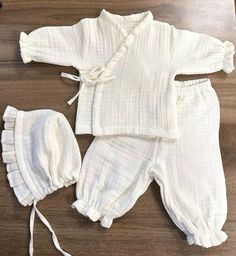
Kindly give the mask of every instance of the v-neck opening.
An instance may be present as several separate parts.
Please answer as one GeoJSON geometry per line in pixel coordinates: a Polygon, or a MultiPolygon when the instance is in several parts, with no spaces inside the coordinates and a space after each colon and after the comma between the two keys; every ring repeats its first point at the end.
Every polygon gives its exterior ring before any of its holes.
{"type": "Polygon", "coordinates": [[[108,21],[111,22],[112,25],[125,36],[127,36],[131,33],[139,26],[143,23],[145,23],[148,21],[153,19],[153,15],[152,15],[151,11],[147,11],[134,14],[126,15],[120,15],[111,13],[104,9],[103,9],[100,14],[100,17],[104,18],[108,21]],[[128,30],[122,26],[118,20],[120,20],[123,22],[136,22],[137,24],[132,27],[130,31],[126,31],[128,30]]]}

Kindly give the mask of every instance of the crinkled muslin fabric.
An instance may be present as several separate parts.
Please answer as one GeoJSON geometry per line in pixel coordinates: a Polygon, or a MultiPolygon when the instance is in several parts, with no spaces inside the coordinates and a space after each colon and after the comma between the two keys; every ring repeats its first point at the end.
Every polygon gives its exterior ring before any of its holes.
{"type": "Polygon", "coordinates": [[[1,140],[2,144],[2,151],[3,162],[6,163],[7,173],[7,177],[10,185],[13,189],[18,201],[24,206],[33,205],[30,220],[30,226],[31,238],[29,252],[33,256],[33,231],[35,212],[42,221],[49,229],[52,233],[52,239],[57,249],[67,256],[70,255],[62,250],[59,244],[55,234],[48,222],[36,207],[37,202],[43,199],[47,196],[60,188],[69,186],[77,182],[79,177],[81,164],[81,157],[79,148],[73,132],[68,122],[62,113],[51,110],[44,109],[24,112],[13,107],[8,106],[4,112],[3,119],[5,122],[1,140]]]}
{"type": "Polygon", "coordinates": [[[222,70],[229,74],[234,68],[233,61],[234,45],[227,41],[223,42],[209,35],[178,29],[167,23],[154,20],[151,11],[124,16],[113,14],[103,9],[97,18],[86,18],[71,26],[55,26],[39,28],[28,34],[21,32],[20,41],[21,56],[25,64],[34,61],[75,67],[80,73],[80,77],[74,80],[80,80],[81,91],[67,103],[71,104],[79,95],[75,133],[80,134],[91,133],[96,136],[111,135],[138,135],[177,138],[178,134],[177,114],[175,105],[174,82],[175,76],[179,74],[198,74],[211,73],[222,70]]]}
{"type": "Polygon", "coordinates": [[[95,221],[100,220],[102,226],[109,228],[115,218],[120,217],[132,208],[136,201],[146,190],[153,180],[159,184],[164,205],[173,222],[186,234],[188,243],[206,247],[216,246],[227,240],[227,235],[222,229],[227,213],[227,204],[225,180],[222,164],[219,142],[219,104],[217,96],[208,79],[195,80],[175,83],[177,97],[176,102],[180,135],[177,140],[157,137],[153,138],[122,136],[110,136],[96,137],[89,148],[84,158],[81,171],[80,179],[77,184],[76,189],[77,200],[72,205],[77,211],[95,221]]]}
{"type": "MultiPolygon", "coordinates": [[[[72,206],[80,212],[94,221],[100,220],[103,227],[110,227],[114,218],[120,217],[132,207],[140,195],[144,193],[151,181],[155,180],[160,185],[163,202],[167,211],[174,222],[186,235],[189,243],[207,247],[219,245],[227,239],[227,235],[222,231],[227,212],[226,189],[219,144],[219,105],[217,97],[208,79],[193,80],[182,82],[174,81],[177,74],[200,74],[211,73],[221,70],[230,74],[234,69],[233,57],[235,52],[234,45],[228,41],[223,42],[211,36],[180,29],[164,22],[154,20],[150,11],[124,16],[113,14],[103,9],[97,18],[86,18],[71,26],[54,26],[39,28],[28,34],[21,32],[19,40],[22,60],[25,64],[34,61],[75,67],[79,72],[79,76],[65,73],[60,75],[80,83],[79,91],[67,103],[71,105],[79,97],[76,119],[75,134],[92,134],[96,137],[85,156],[76,192],[77,199],[72,206]]],[[[23,129],[26,150],[17,156],[19,146],[16,139],[19,133],[16,127],[15,137],[6,129],[3,141],[7,138],[8,143],[3,143],[6,151],[4,155],[9,171],[23,169],[15,175],[9,175],[9,180],[15,190],[28,189],[26,193],[16,192],[19,199],[24,205],[43,198],[49,193],[65,184],[70,184],[72,171],[66,163],[60,161],[60,155],[70,161],[71,157],[76,161],[75,153],[71,156],[73,149],[58,148],[49,165],[42,162],[36,166],[36,173],[46,186],[39,183],[30,182],[32,172],[26,175],[24,170],[32,165],[32,159],[27,159],[27,167],[22,159],[30,152],[38,156],[37,140],[29,140],[23,129]],[[55,162],[64,167],[59,169],[53,167],[55,162]],[[17,146],[15,154],[9,141],[17,146]]],[[[10,108],[5,113],[11,112],[18,115],[18,111],[10,108]]],[[[8,127],[14,126],[14,122],[5,123],[8,127]]],[[[19,121],[23,114],[19,111],[19,121]]],[[[51,149],[48,153],[55,152],[51,149]]]]}

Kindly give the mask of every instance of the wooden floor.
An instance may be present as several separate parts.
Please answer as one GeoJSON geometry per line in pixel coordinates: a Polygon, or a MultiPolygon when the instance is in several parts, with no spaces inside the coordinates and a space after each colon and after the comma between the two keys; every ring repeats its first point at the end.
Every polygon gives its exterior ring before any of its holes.
{"type": "MultiPolygon", "coordinates": [[[[11,105],[24,110],[28,110],[40,108],[50,108],[64,113],[74,128],[76,104],[67,108],[66,101],[77,91],[76,87],[62,81],[59,76],[60,71],[76,72],[71,68],[35,63],[24,65],[21,60],[19,50],[18,40],[20,31],[29,32],[39,27],[50,25],[68,25],[73,24],[85,17],[96,17],[103,8],[118,14],[129,14],[149,10],[153,12],[155,19],[173,24],[177,27],[205,33],[232,41],[236,45],[235,11],[233,0],[212,0],[206,1],[194,0],[190,1],[184,0],[171,1],[167,0],[148,0],[92,1],[33,0],[27,1],[15,0],[9,1],[5,0],[0,11],[0,117],[2,115],[6,106],[11,105]]],[[[206,249],[188,245],[182,232],[179,231],[168,216],[161,202],[159,188],[154,182],[147,191],[138,201],[131,211],[121,218],[116,220],[109,230],[100,227],[98,223],[93,223],[73,210],[70,205],[75,199],[74,186],[58,191],[39,203],[39,207],[53,226],[64,249],[68,251],[73,255],[86,256],[114,255],[183,256],[231,256],[236,255],[236,71],[229,75],[219,72],[213,75],[209,75],[218,94],[221,106],[221,127],[220,138],[223,161],[227,183],[228,201],[228,218],[224,228],[230,237],[221,247],[206,249]]],[[[30,207],[22,207],[17,201],[7,181],[5,167],[1,161],[0,166],[0,256],[18,255],[27,255],[28,242],[29,238],[28,225],[30,207]]],[[[35,233],[35,255],[58,255],[51,242],[50,234],[36,218],[35,233]]],[[[92,140],[92,136],[77,136],[83,156],[92,140]]],[[[182,80],[190,77],[178,77],[182,80]]]]}

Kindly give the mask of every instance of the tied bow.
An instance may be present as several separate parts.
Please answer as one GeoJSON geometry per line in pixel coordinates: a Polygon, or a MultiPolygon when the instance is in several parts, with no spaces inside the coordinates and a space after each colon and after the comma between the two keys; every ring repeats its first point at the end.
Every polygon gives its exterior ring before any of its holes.
{"type": "Polygon", "coordinates": [[[80,70],[80,76],[77,76],[75,75],[62,72],[61,75],[61,77],[69,78],[70,79],[78,82],[78,81],[82,82],[80,86],[80,88],[76,95],[71,98],[67,103],[70,105],[72,105],[74,101],[78,98],[81,92],[87,84],[88,85],[95,85],[98,83],[105,83],[114,80],[115,78],[114,76],[106,75],[103,73],[105,69],[105,67],[97,65],[92,68],[88,70],[80,70]]]}

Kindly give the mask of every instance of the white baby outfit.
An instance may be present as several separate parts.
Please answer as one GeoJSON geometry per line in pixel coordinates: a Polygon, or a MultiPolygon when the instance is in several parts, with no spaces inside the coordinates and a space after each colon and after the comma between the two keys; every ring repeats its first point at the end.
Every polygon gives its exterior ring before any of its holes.
{"type": "Polygon", "coordinates": [[[54,232],[49,223],[36,206],[37,202],[43,199],[48,195],[61,188],[76,183],[79,177],[81,162],[81,157],[79,148],[73,132],[67,120],[62,114],[52,110],[38,110],[25,112],[9,106],[5,110],[3,117],[5,123],[1,141],[2,143],[2,152],[3,162],[7,164],[7,178],[19,202],[24,206],[33,205],[30,218],[30,231],[31,237],[29,249],[29,254],[33,256],[33,235],[35,212],[41,220],[48,228],[51,232],[54,245],[63,255],[68,256],[70,255],[61,248],[54,232]]]}
{"type": "Polygon", "coordinates": [[[93,221],[100,220],[102,226],[109,228],[115,218],[120,217],[133,207],[136,201],[146,190],[154,179],[160,186],[163,203],[173,221],[186,235],[189,244],[195,244],[205,247],[217,246],[226,240],[227,236],[221,229],[226,220],[227,208],[225,181],[219,146],[219,105],[217,97],[208,79],[182,82],[175,82],[177,93],[176,106],[177,104],[179,137],[177,140],[157,137],[153,138],[146,138],[123,136],[112,136],[96,137],[89,148],[83,161],[80,177],[76,189],[77,201],[73,202],[73,207],[93,221]]]}
{"type": "MultiPolygon", "coordinates": [[[[160,185],[164,206],[175,224],[186,234],[189,244],[195,244],[205,247],[219,245],[227,239],[227,235],[221,230],[226,219],[227,209],[225,182],[219,145],[219,105],[217,97],[208,79],[202,79],[183,82],[173,81],[177,74],[211,73],[222,70],[229,74],[234,68],[233,63],[234,46],[229,41],[223,42],[210,36],[177,29],[169,24],[153,20],[151,11],[125,16],[112,14],[103,9],[98,18],[85,18],[73,26],[47,27],[37,29],[28,35],[22,32],[20,36],[21,55],[24,63],[35,61],[74,67],[80,72],[80,77],[64,73],[62,77],[67,77],[80,82],[80,91],[67,103],[71,104],[79,95],[75,133],[80,134],[88,133],[105,137],[96,137],[85,156],[76,190],[77,199],[72,206],[93,221],[100,220],[103,227],[110,227],[114,219],[119,217],[128,211],[145,191],[150,183],[154,180],[160,185]]],[[[71,164],[77,172],[76,177],[65,177],[62,173],[69,168],[63,163],[65,155],[57,155],[56,161],[63,165],[60,174],[62,178],[55,188],[78,181],[80,159],[76,159],[77,149],[73,152],[74,142],[70,141],[73,146],[66,154],[67,163],[74,159],[71,164]]],[[[36,150],[36,146],[31,139],[22,153],[26,156],[36,150]]],[[[33,204],[33,198],[39,200],[54,190],[52,189],[39,196],[33,195],[24,205],[33,204]]],[[[3,134],[4,151],[10,151],[11,147],[6,142],[3,134]]],[[[6,157],[5,162],[9,165],[16,158],[6,157]]],[[[41,162],[36,171],[40,173],[42,168],[48,171],[41,162]]],[[[64,255],[68,255],[60,247],[56,240],[55,245],[64,255]]],[[[14,127],[15,121],[11,119],[10,130],[14,127]]],[[[12,182],[14,189],[19,184],[12,182]]],[[[19,113],[14,108],[10,112],[19,113]]],[[[26,202],[24,196],[20,201],[26,202]]]]}
{"type": "Polygon", "coordinates": [[[211,73],[222,69],[229,74],[233,69],[233,62],[234,46],[229,41],[223,42],[210,36],[178,29],[168,24],[154,20],[151,11],[125,16],[112,14],[103,9],[98,18],[85,18],[73,26],[47,27],[37,29],[28,35],[22,32],[20,37],[21,55],[25,64],[32,60],[42,62],[74,67],[79,70],[82,90],[79,98],[76,121],[76,134],[90,133],[96,136],[126,134],[176,138],[178,134],[178,129],[175,101],[174,79],[177,74],[211,73]]]}

